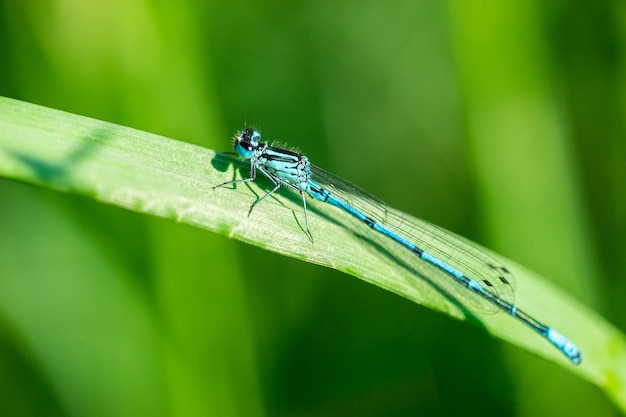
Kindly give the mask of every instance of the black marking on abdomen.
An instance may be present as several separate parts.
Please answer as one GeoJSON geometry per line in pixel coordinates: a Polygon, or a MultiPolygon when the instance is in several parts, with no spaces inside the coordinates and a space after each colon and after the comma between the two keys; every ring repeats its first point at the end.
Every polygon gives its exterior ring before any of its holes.
{"type": "Polygon", "coordinates": [[[377,224],[375,221],[368,217],[365,217],[365,218],[363,221],[366,225],[372,229],[374,229],[375,228],[377,224]]]}

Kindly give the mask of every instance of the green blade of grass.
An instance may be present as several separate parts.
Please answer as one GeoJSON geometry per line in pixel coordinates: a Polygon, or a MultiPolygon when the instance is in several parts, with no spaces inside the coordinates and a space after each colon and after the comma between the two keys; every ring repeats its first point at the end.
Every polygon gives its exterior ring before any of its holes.
{"type": "Polygon", "coordinates": [[[491,334],[569,368],[583,378],[602,387],[622,409],[626,409],[626,391],[623,387],[626,374],[626,346],[624,336],[599,316],[540,277],[513,262],[494,255],[508,266],[516,277],[516,305],[567,335],[582,350],[583,362],[576,368],[547,342],[532,331],[505,314],[468,315],[454,301],[437,291],[427,282],[412,275],[361,237],[342,225],[344,215],[335,208],[311,201],[310,224],[315,240],[313,245],[303,230],[302,208],[299,196],[286,192],[261,204],[248,216],[249,205],[267,190],[263,183],[214,190],[213,186],[249,173],[246,164],[229,155],[144,132],[15,100],[0,97],[0,175],[5,177],[54,189],[88,196],[102,202],[204,228],[278,253],[340,270],[458,319],[469,319],[491,334]]]}

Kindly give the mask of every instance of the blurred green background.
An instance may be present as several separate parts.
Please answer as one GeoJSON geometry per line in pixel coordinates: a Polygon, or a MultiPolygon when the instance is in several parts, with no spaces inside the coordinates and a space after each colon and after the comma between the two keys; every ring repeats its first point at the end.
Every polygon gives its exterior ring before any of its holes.
{"type": "MultiPolygon", "coordinates": [[[[539,272],[625,330],[626,217],[625,52],[626,7],[623,2],[563,1],[552,2],[394,1],[159,1],[1,0],[0,5],[0,94],[228,151],[233,132],[245,124],[260,127],[266,139],[284,141],[306,152],[313,162],[356,183],[400,209],[467,236],[539,272]]],[[[421,415],[612,416],[618,413],[599,390],[557,366],[493,339],[478,329],[450,319],[336,271],[292,260],[184,225],[132,213],[81,198],[0,179],[0,414],[10,416],[398,416],[421,415]]]]}

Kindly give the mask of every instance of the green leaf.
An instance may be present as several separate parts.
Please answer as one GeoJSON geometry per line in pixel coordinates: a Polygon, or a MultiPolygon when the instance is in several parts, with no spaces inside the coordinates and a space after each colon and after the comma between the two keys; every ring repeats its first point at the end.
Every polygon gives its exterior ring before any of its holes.
{"type": "Polygon", "coordinates": [[[453,300],[438,292],[427,282],[412,275],[358,234],[345,227],[346,216],[337,209],[309,199],[309,222],[316,243],[311,243],[305,233],[300,196],[286,191],[256,207],[249,217],[248,210],[257,197],[265,193],[269,184],[261,182],[214,189],[216,185],[248,174],[248,165],[237,160],[234,156],[132,129],[6,98],[0,98],[0,175],[5,177],[54,189],[88,196],[100,201],[135,211],[171,219],[216,232],[278,253],[340,270],[455,318],[468,320],[492,334],[559,364],[604,389],[622,409],[626,409],[626,346],[624,336],[598,315],[550,284],[547,280],[512,262],[492,254],[511,269],[516,278],[516,305],[566,335],[582,350],[583,360],[581,366],[575,367],[556,349],[530,329],[505,314],[468,314],[453,300]]]}

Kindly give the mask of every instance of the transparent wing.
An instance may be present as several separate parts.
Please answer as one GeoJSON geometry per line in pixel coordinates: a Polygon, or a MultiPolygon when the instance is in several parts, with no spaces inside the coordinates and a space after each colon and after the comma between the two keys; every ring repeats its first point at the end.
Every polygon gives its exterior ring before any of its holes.
{"type": "MultiPolygon", "coordinates": [[[[349,182],[315,166],[311,166],[311,175],[312,179],[355,208],[386,227],[393,232],[406,239],[463,273],[467,277],[480,283],[493,294],[514,306],[514,277],[506,266],[487,253],[479,246],[461,237],[425,221],[406,216],[395,210],[387,207],[384,202],[349,182]]],[[[447,273],[423,260],[399,244],[361,224],[357,230],[369,233],[368,237],[402,260],[406,266],[426,279],[430,280],[438,287],[475,310],[486,312],[498,312],[498,306],[468,289],[447,273]]]]}

